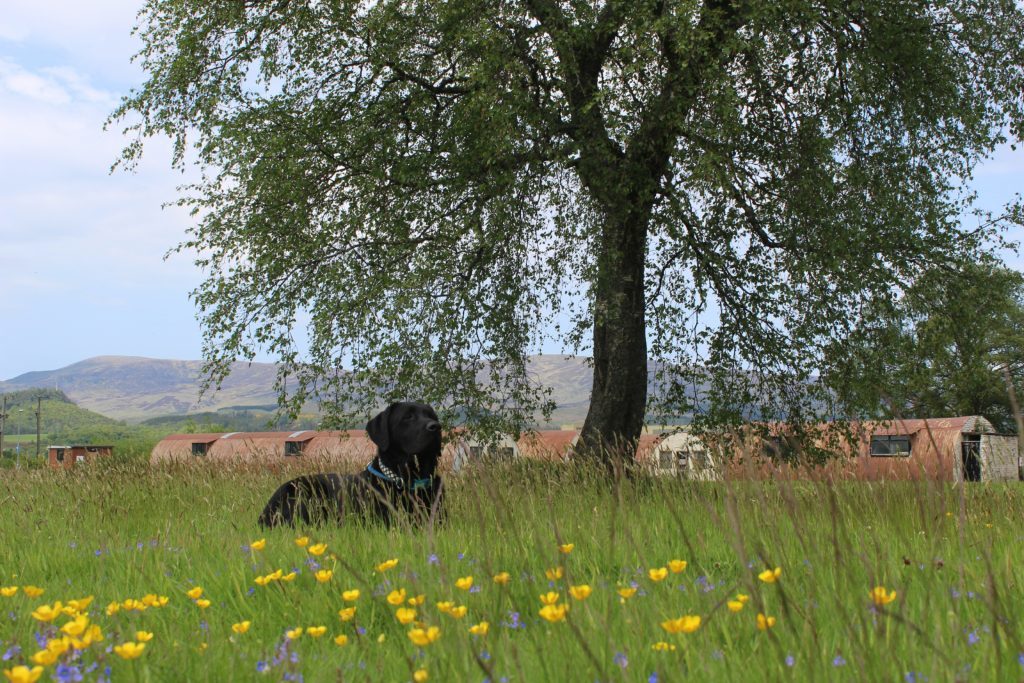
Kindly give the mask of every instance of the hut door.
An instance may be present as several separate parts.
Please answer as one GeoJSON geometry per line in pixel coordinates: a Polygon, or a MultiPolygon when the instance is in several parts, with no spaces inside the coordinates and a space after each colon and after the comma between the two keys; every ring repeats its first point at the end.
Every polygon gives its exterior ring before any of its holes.
{"type": "Polygon", "coordinates": [[[964,435],[962,442],[962,469],[964,481],[981,481],[980,435],[964,435]]]}

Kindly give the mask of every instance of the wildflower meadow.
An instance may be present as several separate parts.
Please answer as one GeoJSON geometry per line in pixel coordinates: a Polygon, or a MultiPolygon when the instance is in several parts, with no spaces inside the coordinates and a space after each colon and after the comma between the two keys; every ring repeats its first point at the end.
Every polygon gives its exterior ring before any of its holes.
{"type": "Polygon", "coordinates": [[[583,468],[525,463],[471,471],[448,480],[448,520],[439,529],[363,525],[260,531],[254,520],[283,473],[209,466],[153,468],[143,463],[119,462],[65,472],[9,471],[0,486],[5,513],[0,519],[0,667],[10,681],[473,681],[878,680],[895,681],[1018,680],[1024,675],[1024,604],[1021,600],[1024,496],[1016,485],[949,486],[924,483],[703,483],[635,477],[610,482],[583,468]]]}

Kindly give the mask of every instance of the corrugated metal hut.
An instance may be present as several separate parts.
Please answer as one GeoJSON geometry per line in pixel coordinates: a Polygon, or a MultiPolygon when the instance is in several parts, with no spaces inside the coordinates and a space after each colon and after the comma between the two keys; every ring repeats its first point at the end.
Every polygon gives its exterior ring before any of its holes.
{"type": "Polygon", "coordinates": [[[288,458],[299,458],[346,464],[365,465],[376,455],[376,447],[363,430],[333,431],[300,430],[293,432],[237,432],[221,434],[176,434],[166,437],[155,446],[151,455],[151,462],[186,461],[201,458],[213,461],[225,461],[283,462],[288,458]]]}
{"type": "Polygon", "coordinates": [[[439,468],[443,472],[447,471],[456,472],[476,462],[488,461],[506,462],[514,460],[520,456],[518,442],[510,436],[504,435],[492,442],[471,436],[464,430],[458,428],[451,433],[443,450],[439,468]]]}
{"type": "Polygon", "coordinates": [[[651,470],[658,474],[670,474],[690,479],[704,481],[720,480],[722,475],[713,451],[699,438],[685,429],[665,435],[658,441],[650,459],[651,470]]]}
{"type": "Polygon", "coordinates": [[[577,444],[580,434],[574,430],[541,430],[526,433],[521,436],[517,443],[520,455],[530,459],[555,462],[566,462],[571,458],[573,449],[577,444]]]}
{"type": "Polygon", "coordinates": [[[995,481],[1017,480],[1018,476],[1017,437],[996,434],[990,422],[979,416],[953,417],[855,423],[850,426],[854,439],[848,442],[827,424],[817,426],[816,446],[835,449],[841,456],[821,466],[795,466],[770,459],[769,454],[780,449],[800,449],[802,445],[788,434],[785,426],[771,425],[769,437],[757,436],[750,430],[741,438],[725,439],[733,444],[725,475],[729,478],[788,478],[874,480],[995,481]]]}

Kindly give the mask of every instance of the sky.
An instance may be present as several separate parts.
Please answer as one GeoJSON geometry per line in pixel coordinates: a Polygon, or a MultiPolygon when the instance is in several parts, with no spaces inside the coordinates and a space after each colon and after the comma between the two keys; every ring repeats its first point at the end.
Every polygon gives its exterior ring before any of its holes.
{"type": "MultiPolygon", "coordinates": [[[[177,198],[176,187],[190,179],[171,169],[167,141],[151,141],[136,172],[109,171],[126,141],[116,127],[104,133],[103,123],[122,95],[145,80],[141,68],[130,61],[141,45],[131,33],[142,0],[0,0],[0,315],[0,381],[29,371],[55,369],[96,355],[131,355],[157,358],[198,359],[201,355],[201,332],[188,294],[202,279],[187,254],[164,259],[164,254],[182,240],[191,220],[180,208],[163,206],[177,198]]],[[[1014,152],[1007,147],[977,171],[975,185],[985,206],[998,207],[1021,189],[1024,174],[1024,149],[1014,152]]],[[[1009,253],[1006,260],[1017,268],[1024,268],[1024,260],[1009,253]]]]}

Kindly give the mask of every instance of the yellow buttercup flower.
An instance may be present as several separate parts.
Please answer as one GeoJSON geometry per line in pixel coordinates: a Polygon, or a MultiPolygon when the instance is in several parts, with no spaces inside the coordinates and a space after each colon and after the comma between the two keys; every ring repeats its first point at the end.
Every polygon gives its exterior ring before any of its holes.
{"type": "Polygon", "coordinates": [[[545,605],[549,605],[556,604],[560,598],[560,594],[556,592],[550,591],[546,593],[539,596],[540,601],[545,605]]]}
{"type": "Polygon", "coordinates": [[[692,615],[686,615],[675,619],[671,619],[661,623],[662,628],[668,632],[673,634],[682,633],[694,633],[700,626],[702,620],[700,616],[692,615]]]}
{"type": "Polygon", "coordinates": [[[270,581],[276,581],[280,580],[283,576],[283,569],[278,569],[265,577],[270,581]]]}
{"type": "Polygon", "coordinates": [[[765,631],[773,627],[776,622],[776,618],[773,616],[767,616],[759,612],[756,618],[757,628],[760,630],[765,631]]]}
{"type": "Polygon", "coordinates": [[[426,597],[423,593],[418,595],[407,599],[407,604],[414,606],[418,606],[422,605],[425,601],[426,597]]]}
{"type": "Polygon", "coordinates": [[[381,644],[385,642],[386,638],[386,634],[384,633],[380,633],[375,641],[379,644],[381,644]]]}
{"type": "Polygon", "coordinates": [[[387,602],[393,606],[401,605],[406,600],[406,590],[402,588],[391,591],[386,598],[387,602]]]}
{"type": "Polygon", "coordinates": [[[210,606],[211,602],[209,599],[202,598],[195,600],[195,604],[202,609],[206,609],[210,606]]]}
{"type": "Polygon", "coordinates": [[[120,657],[127,660],[135,659],[141,656],[146,647],[145,643],[127,642],[123,644],[114,646],[113,651],[120,657]]]}
{"type": "Polygon", "coordinates": [[[294,581],[298,574],[296,571],[291,571],[290,573],[284,574],[279,579],[284,582],[289,582],[294,581]]]}
{"type": "Polygon", "coordinates": [[[453,607],[448,610],[447,614],[452,617],[456,619],[461,619],[466,615],[467,611],[467,607],[465,605],[453,607]]]}
{"type": "Polygon", "coordinates": [[[356,601],[360,596],[360,591],[357,589],[350,589],[342,592],[342,596],[343,600],[350,602],[356,601]]]}
{"type": "Polygon", "coordinates": [[[875,605],[881,607],[889,604],[895,600],[897,595],[895,591],[887,591],[884,586],[877,586],[868,593],[875,605]]]}
{"type": "Polygon", "coordinates": [[[255,583],[260,586],[265,586],[273,580],[268,576],[257,576],[254,580],[255,583]]]}
{"type": "Polygon", "coordinates": [[[454,603],[450,601],[442,601],[436,603],[436,607],[439,611],[443,613],[447,613],[454,607],[454,603]]]}
{"type": "Polygon", "coordinates": [[[621,587],[617,589],[617,591],[623,601],[627,600],[634,596],[637,592],[637,588],[633,587],[621,587]]]}
{"type": "Polygon", "coordinates": [[[74,599],[68,601],[67,605],[77,611],[82,611],[86,610],[93,600],[95,596],[89,596],[84,598],[74,599]]]}
{"type": "Polygon", "coordinates": [[[376,566],[376,570],[379,572],[383,572],[393,568],[399,563],[399,560],[397,558],[393,559],[387,560],[381,563],[376,566]]]}
{"type": "Polygon", "coordinates": [[[195,586],[186,592],[187,596],[191,599],[195,600],[199,598],[203,595],[203,587],[195,586]]]}
{"type": "Polygon", "coordinates": [[[668,562],[668,567],[672,573],[680,573],[686,569],[688,565],[687,561],[677,559],[673,559],[668,562]]]}
{"type": "Polygon", "coordinates": [[[138,600],[130,598],[123,601],[122,608],[126,610],[143,611],[149,608],[145,604],[138,600]]]}
{"type": "Polygon", "coordinates": [[[308,536],[302,536],[294,540],[295,545],[301,548],[305,547],[309,544],[310,540],[308,536]]]}
{"type": "Polygon", "coordinates": [[[0,587],[0,594],[4,597],[12,597],[16,594],[19,589],[19,586],[9,586],[5,587],[0,587]]]}
{"type": "Polygon", "coordinates": [[[417,613],[416,609],[402,607],[402,608],[397,609],[395,614],[396,618],[402,625],[406,625],[412,622],[416,619],[417,613]]]}
{"type": "MultiPolygon", "coordinates": [[[[46,646],[46,649],[54,653],[58,656],[64,653],[72,647],[71,639],[65,637],[60,638],[53,638],[49,640],[46,646]]],[[[93,628],[98,629],[95,625],[93,628]]]]}
{"type": "Polygon", "coordinates": [[[566,544],[562,544],[558,546],[559,551],[564,554],[568,554],[572,552],[575,546],[573,543],[568,543],[566,544]]]}
{"type": "Polygon", "coordinates": [[[102,631],[98,625],[92,623],[81,638],[67,638],[67,645],[73,647],[77,650],[81,650],[87,648],[94,642],[99,642],[105,640],[102,631]]]}
{"type": "Polygon", "coordinates": [[[307,551],[311,554],[315,556],[319,556],[326,552],[327,548],[328,547],[326,543],[317,543],[319,544],[312,545],[307,548],[307,551]]]}
{"type": "Polygon", "coordinates": [[[665,566],[660,568],[653,568],[648,570],[648,576],[652,581],[659,582],[666,578],[668,574],[668,570],[665,566]]]}
{"type": "Polygon", "coordinates": [[[357,609],[354,605],[353,607],[349,607],[339,610],[338,615],[342,621],[348,621],[354,618],[357,609]]]}
{"type": "Polygon", "coordinates": [[[121,607],[120,602],[111,602],[106,606],[105,612],[107,616],[112,616],[120,611],[121,607]]]}
{"type": "Polygon", "coordinates": [[[349,639],[347,635],[343,634],[338,634],[334,639],[335,644],[339,646],[343,646],[347,644],[349,639]]]}
{"type": "Polygon", "coordinates": [[[735,613],[740,611],[743,609],[744,603],[737,600],[731,600],[726,603],[729,610],[735,613]]]}
{"type": "Polygon", "coordinates": [[[26,585],[23,589],[24,592],[28,597],[33,598],[41,596],[45,591],[45,589],[32,585],[26,585]]]}
{"type": "Polygon", "coordinates": [[[672,644],[662,641],[660,641],[652,645],[652,650],[657,651],[674,651],[676,648],[676,646],[672,644]]]}
{"type": "Polygon", "coordinates": [[[427,628],[414,628],[409,631],[407,635],[412,642],[419,647],[423,647],[434,642],[440,637],[441,633],[439,628],[435,626],[427,628]]]}
{"type": "Polygon", "coordinates": [[[781,568],[777,567],[774,569],[766,569],[757,576],[762,582],[769,583],[773,583],[777,581],[781,574],[781,568]]]}
{"type": "Polygon", "coordinates": [[[72,621],[66,623],[61,627],[61,631],[70,636],[79,636],[85,632],[89,624],[88,616],[80,615],[72,621]]]}
{"type": "Polygon", "coordinates": [[[231,626],[233,632],[237,634],[244,634],[249,630],[251,625],[251,621],[246,620],[241,622],[235,623],[231,626]]]}
{"type": "Polygon", "coordinates": [[[331,580],[333,574],[333,570],[327,569],[322,569],[315,572],[315,577],[318,583],[325,583],[331,580]]]}
{"type": "Polygon", "coordinates": [[[52,621],[62,614],[62,604],[58,601],[51,606],[49,605],[42,605],[33,611],[31,614],[34,619],[44,622],[48,622],[52,621]]]}
{"type": "Polygon", "coordinates": [[[61,655],[48,649],[44,649],[33,654],[30,659],[34,664],[42,666],[49,666],[55,663],[61,655]]]}
{"type": "Polygon", "coordinates": [[[738,593],[736,596],[736,600],[743,604],[746,604],[749,600],[750,599],[749,595],[741,594],[743,593],[738,593]]]}
{"type": "Polygon", "coordinates": [[[558,567],[546,569],[545,574],[549,581],[553,581],[563,578],[564,570],[562,566],[558,566],[558,567]]]}
{"type": "Polygon", "coordinates": [[[470,627],[469,626],[469,631],[472,635],[483,636],[487,635],[489,628],[489,623],[486,621],[482,621],[470,627]]]}
{"type": "Polygon", "coordinates": [[[582,585],[574,586],[570,586],[568,590],[571,596],[576,600],[580,601],[584,600],[590,596],[592,592],[591,586],[584,584],[582,585]]]}
{"type": "Polygon", "coordinates": [[[553,623],[559,621],[563,621],[568,610],[568,606],[565,604],[558,605],[552,604],[547,604],[539,610],[539,614],[546,620],[553,623]]]}
{"type": "Polygon", "coordinates": [[[462,590],[467,591],[472,587],[473,583],[473,577],[471,576],[464,577],[458,578],[455,582],[456,587],[462,590]]]}
{"type": "Polygon", "coordinates": [[[154,636],[153,632],[141,631],[142,630],[135,632],[135,639],[140,642],[147,642],[151,640],[154,636]]]}
{"type": "Polygon", "coordinates": [[[304,630],[302,627],[296,627],[296,628],[288,630],[285,633],[286,637],[290,640],[298,639],[303,634],[304,630]]]}
{"type": "Polygon", "coordinates": [[[306,629],[306,634],[314,638],[318,638],[322,636],[326,631],[328,627],[320,625],[322,626],[311,626],[306,629]]]}
{"type": "Polygon", "coordinates": [[[493,582],[499,585],[507,585],[510,580],[510,573],[503,571],[493,576],[493,582]]]}
{"type": "Polygon", "coordinates": [[[426,669],[421,668],[416,670],[413,674],[413,679],[414,683],[423,683],[429,679],[429,675],[426,669]]]}
{"type": "Polygon", "coordinates": [[[266,548],[266,541],[264,537],[256,541],[251,542],[249,546],[251,550],[260,551],[266,548]]]}
{"type": "Polygon", "coordinates": [[[41,676],[44,670],[44,666],[36,666],[31,669],[23,665],[19,665],[9,669],[5,669],[4,674],[10,683],[35,683],[41,676]]]}

